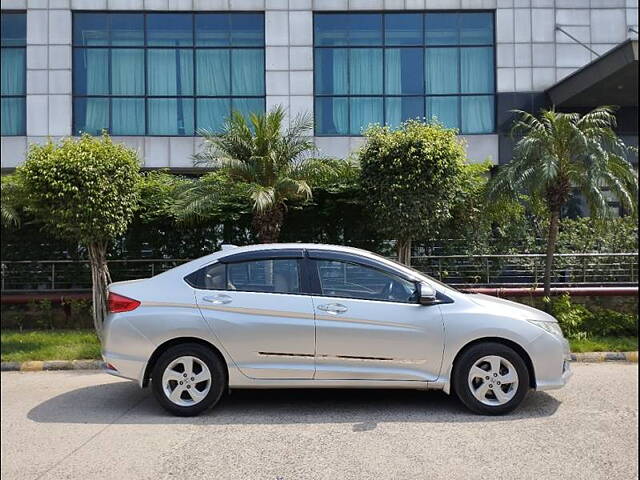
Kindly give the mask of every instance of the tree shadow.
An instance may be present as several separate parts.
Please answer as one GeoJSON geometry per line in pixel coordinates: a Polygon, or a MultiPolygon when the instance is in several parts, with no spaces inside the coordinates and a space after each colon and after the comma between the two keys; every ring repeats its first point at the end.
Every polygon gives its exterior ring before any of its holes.
{"type": "Polygon", "coordinates": [[[27,416],[30,420],[41,423],[128,424],[195,424],[220,425],[353,423],[353,431],[366,431],[374,429],[379,422],[414,422],[433,423],[456,422],[501,422],[554,415],[561,403],[556,398],[543,392],[531,392],[523,404],[514,412],[506,416],[490,417],[471,414],[456,398],[438,391],[351,389],[329,389],[233,390],[230,395],[225,395],[219,405],[196,418],[186,418],[176,417],[164,411],[155,401],[149,389],[141,390],[135,382],[117,382],[80,388],[57,396],[43,402],[30,410],[27,416]]]}

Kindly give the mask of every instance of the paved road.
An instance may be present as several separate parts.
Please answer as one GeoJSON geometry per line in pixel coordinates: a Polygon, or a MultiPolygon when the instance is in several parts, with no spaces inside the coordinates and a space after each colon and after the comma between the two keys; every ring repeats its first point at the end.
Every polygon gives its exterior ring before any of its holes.
{"type": "Polygon", "coordinates": [[[95,372],[2,372],[1,479],[249,479],[287,480],[302,479],[510,479],[517,478],[630,479],[638,477],[638,366],[629,364],[588,364],[574,366],[575,374],[568,389],[530,395],[521,409],[509,417],[491,418],[469,415],[458,402],[439,392],[397,391],[235,391],[215,410],[193,420],[168,416],[156,405],[148,390],[141,391],[135,384],[95,372]]]}

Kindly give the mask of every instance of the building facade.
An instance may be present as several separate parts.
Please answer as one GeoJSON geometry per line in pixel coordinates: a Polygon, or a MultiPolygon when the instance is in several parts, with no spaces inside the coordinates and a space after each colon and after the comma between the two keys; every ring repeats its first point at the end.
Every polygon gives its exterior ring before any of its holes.
{"type": "Polygon", "coordinates": [[[322,154],[342,158],[362,144],[361,130],[371,122],[395,125],[408,118],[433,118],[458,129],[467,142],[469,161],[507,162],[511,157],[511,141],[508,134],[514,108],[535,111],[554,102],[571,109],[610,103],[604,81],[584,72],[602,70],[598,62],[629,43],[631,54],[625,73],[608,80],[612,91],[620,91],[611,99],[622,105],[621,133],[631,144],[637,144],[637,55],[638,5],[636,0],[2,0],[2,171],[10,171],[23,162],[29,144],[87,132],[95,135],[106,128],[115,139],[136,148],[146,168],[169,168],[177,172],[194,170],[192,156],[200,147],[198,129],[218,130],[231,111],[252,112],[283,105],[290,118],[307,113],[314,116],[314,140],[322,154]]]}

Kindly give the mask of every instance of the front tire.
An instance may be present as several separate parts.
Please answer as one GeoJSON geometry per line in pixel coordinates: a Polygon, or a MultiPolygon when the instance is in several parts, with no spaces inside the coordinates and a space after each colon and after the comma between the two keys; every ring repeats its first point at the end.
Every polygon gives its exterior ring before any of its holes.
{"type": "Polygon", "coordinates": [[[194,416],[217,404],[221,397],[227,382],[224,364],[211,350],[199,344],[189,343],[171,347],[160,356],[156,362],[152,374],[152,390],[156,399],[162,407],[171,413],[178,416],[194,416]]]}
{"type": "Polygon", "coordinates": [[[474,345],[463,353],[456,363],[453,374],[454,391],[465,406],[475,413],[486,415],[501,415],[511,412],[521,404],[530,389],[530,381],[528,369],[522,357],[513,349],[505,345],[493,342],[488,342],[474,345]]]}

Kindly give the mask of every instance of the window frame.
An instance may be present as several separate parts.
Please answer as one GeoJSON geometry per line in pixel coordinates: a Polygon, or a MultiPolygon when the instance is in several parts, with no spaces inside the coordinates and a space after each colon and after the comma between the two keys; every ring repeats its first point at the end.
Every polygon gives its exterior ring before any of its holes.
{"type": "Polygon", "coordinates": [[[71,23],[72,33],[71,50],[72,92],[72,132],[74,136],[80,134],[76,129],[76,99],[105,99],[109,102],[108,109],[109,123],[107,131],[110,135],[138,137],[168,137],[189,138],[198,137],[198,99],[223,99],[228,100],[231,106],[234,99],[256,99],[262,101],[262,109],[266,112],[266,47],[265,36],[266,32],[265,11],[167,11],[135,10],[73,10],[71,23]],[[229,50],[229,88],[232,89],[233,67],[233,61],[231,51],[236,50],[261,50],[263,66],[263,85],[264,89],[262,95],[232,95],[230,90],[229,95],[197,95],[197,50],[229,50]],[[236,46],[230,45],[224,46],[196,45],[196,15],[221,14],[227,15],[242,14],[253,14],[261,16],[262,24],[263,43],[259,46],[236,46]],[[193,74],[191,95],[148,95],[148,71],[149,64],[147,50],[191,50],[193,74]],[[193,104],[193,132],[189,134],[165,134],[149,133],[149,99],[191,100],[193,104]],[[75,67],[74,62],[76,50],[87,50],[90,49],[106,49],[108,53],[108,86],[109,94],[99,95],[76,94],[75,67]],[[144,51],[144,95],[112,95],[112,74],[112,49],[139,49],[144,51]],[[190,46],[147,45],[147,15],[191,15],[192,19],[191,42],[190,46]],[[120,99],[142,99],[144,103],[144,132],[140,134],[113,134],[113,98],[120,99]],[[79,45],[74,42],[75,35],[76,15],[83,14],[103,14],[108,17],[107,32],[109,40],[106,45],[79,45]],[[112,16],[110,14],[135,14],[143,16],[143,41],[141,45],[111,45],[112,16]]]}
{"type": "MultiPolygon", "coordinates": [[[[457,97],[458,134],[468,136],[497,134],[497,62],[496,11],[483,9],[449,9],[447,10],[383,10],[341,11],[333,10],[313,12],[312,33],[313,63],[313,73],[314,136],[321,137],[362,137],[362,132],[356,134],[350,133],[351,117],[350,99],[359,97],[370,98],[382,98],[382,125],[386,125],[387,103],[386,98],[401,98],[405,97],[422,98],[422,109],[426,118],[427,113],[426,102],[429,97],[457,97]],[[423,80],[423,94],[386,94],[386,49],[421,48],[423,53],[423,70],[426,66],[426,48],[454,48],[459,51],[466,47],[477,47],[492,48],[493,60],[493,93],[461,93],[461,54],[457,62],[458,77],[458,94],[427,94],[426,87],[426,76],[423,80]],[[353,95],[348,93],[341,95],[316,93],[316,49],[352,49],[354,48],[378,48],[382,50],[382,75],[383,79],[382,94],[373,94],[353,95]],[[372,13],[382,15],[382,39],[380,45],[316,45],[316,17],[321,16],[338,14],[355,15],[372,13]],[[425,38],[426,14],[467,14],[480,13],[492,15],[492,44],[461,44],[459,40],[457,44],[427,44],[425,38]],[[466,133],[462,131],[462,97],[493,97],[493,127],[490,132],[476,133],[466,133]],[[386,15],[394,14],[412,14],[421,16],[422,28],[422,45],[387,45],[386,32],[386,15]],[[346,124],[349,132],[345,134],[333,133],[321,133],[318,128],[316,102],[320,98],[345,98],[348,103],[346,124]]],[[[347,93],[350,89],[350,73],[347,69],[347,93]]]]}
{"type": "Polygon", "coordinates": [[[27,85],[27,14],[26,10],[4,9],[0,11],[0,15],[11,14],[23,15],[24,23],[24,43],[20,45],[3,45],[0,47],[2,50],[7,49],[22,49],[24,52],[24,72],[22,89],[24,93],[19,95],[13,94],[4,95],[0,91],[0,100],[15,98],[22,100],[23,116],[22,126],[20,125],[16,134],[2,134],[3,137],[22,137],[26,136],[26,130],[27,116],[26,107],[27,85]]]}

